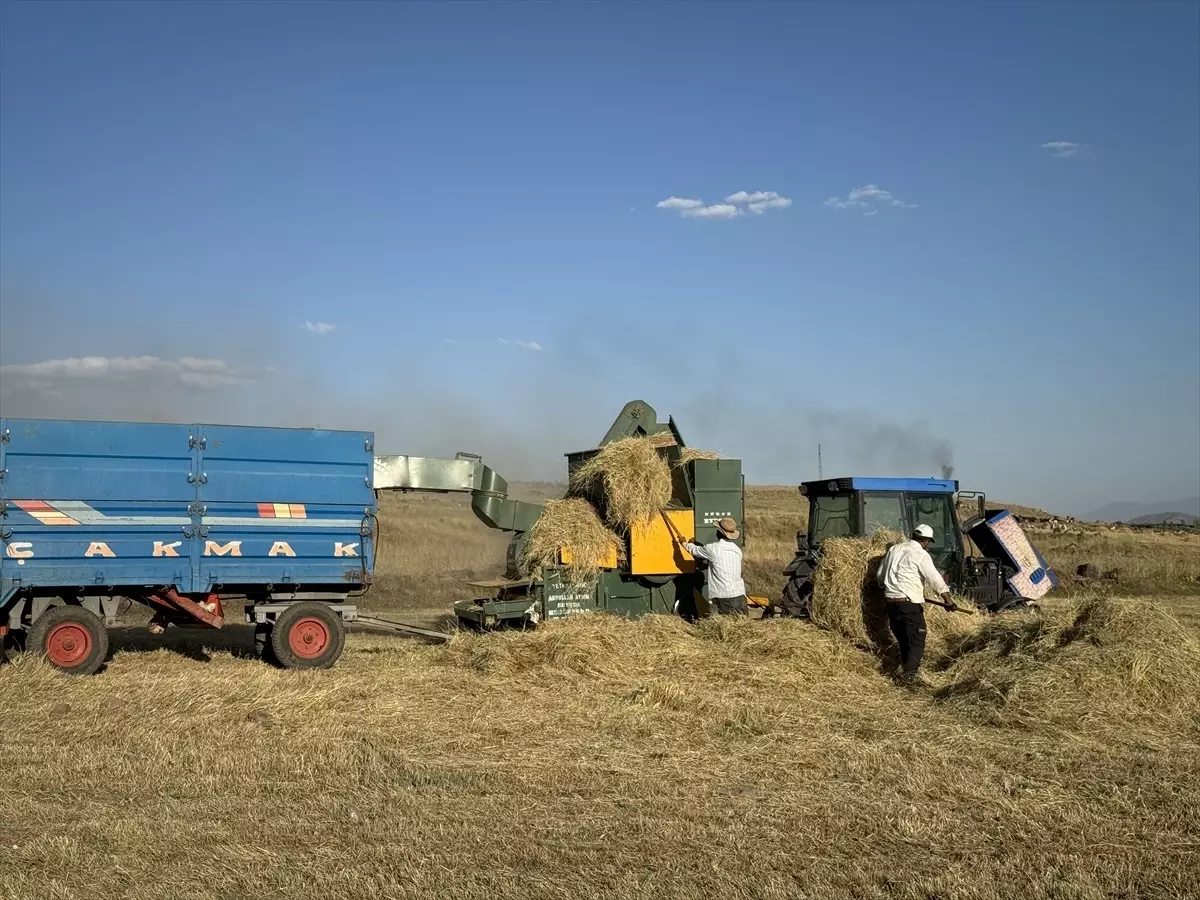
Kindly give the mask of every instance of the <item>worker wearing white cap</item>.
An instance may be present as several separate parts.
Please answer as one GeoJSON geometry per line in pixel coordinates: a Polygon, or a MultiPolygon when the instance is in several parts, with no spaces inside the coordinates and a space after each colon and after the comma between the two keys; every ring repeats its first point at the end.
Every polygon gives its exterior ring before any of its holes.
{"type": "Polygon", "coordinates": [[[899,646],[901,659],[901,679],[907,683],[920,683],[918,672],[924,650],[926,635],[924,585],[928,584],[941,597],[946,609],[952,611],[957,608],[953,602],[947,585],[938,571],[928,550],[934,536],[931,526],[920,524],[914,529],[911,539],[891,546],[880,564],[878,579],[883,589],[890,627],[899,646]]]}

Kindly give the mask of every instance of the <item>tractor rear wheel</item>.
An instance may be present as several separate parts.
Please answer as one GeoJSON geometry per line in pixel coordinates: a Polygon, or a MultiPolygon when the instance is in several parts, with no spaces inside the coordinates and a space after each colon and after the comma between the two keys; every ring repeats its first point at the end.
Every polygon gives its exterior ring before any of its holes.
{"type": "Polygon", "coordinates": [[[345,632],[341,617],[322,602],[305,601],[293,604],[284,612],[278,616],[269,636],[268,644],[278,664],[285,668],[330,668],[340,656],[344,646],[345,632]]]}
{"type": "Polygon", "coordinates": [[[109,635],[103,622],[97,615],[80,606],[66,605],[48,608],[30,628],[27,644],[27,651],[44,657],[55,667],[70,674],[93,674],[100,669],[107,657],[109,648],[109,635]]]}

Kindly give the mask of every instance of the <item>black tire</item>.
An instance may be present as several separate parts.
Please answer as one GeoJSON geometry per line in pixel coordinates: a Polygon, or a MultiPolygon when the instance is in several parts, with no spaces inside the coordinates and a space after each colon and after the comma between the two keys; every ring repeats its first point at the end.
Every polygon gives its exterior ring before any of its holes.
{"type": "Polygon", "coordinates": [[[345,630],[340,616],[322,602],[305,601],[292,604],[287,610],[278,616],[269,636],[268,644],[278,664],[284,668],[293,669],[317,668],[329,669],[341,655],[345,639],[345,630]]]}
{"type": "Polygon", "coordinates": [[[256,625],[254,633],[254,652],[255,658],[271,665],[279,665],[271,645],[271,633],[274,627],[268,623],[256,625]]]}
{"type": "Polygon", "coordinates": [[[4,637],[0,643],[3,652],[13,655],[23,654],[26,648],[28,636],[27,630],[10,630],[4,637]]]}
{"type": "Polygon", "coordinates": [[[107,659],[109,648],[109,634],[103,622],[96,614],[79,605],[50,606],[37,620],[29,631],[26,651],[46,658],[54,667],[70,674],[88,675],[97,672],[107,659]]]}

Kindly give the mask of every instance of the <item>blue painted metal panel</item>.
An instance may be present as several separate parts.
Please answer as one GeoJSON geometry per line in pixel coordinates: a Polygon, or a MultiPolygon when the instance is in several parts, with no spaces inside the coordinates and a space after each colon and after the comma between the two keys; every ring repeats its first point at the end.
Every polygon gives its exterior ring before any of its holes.
{"type": "Polygon", "coordinates": [[[856,478],[852,478],[852,484],[855,490],[890,492],[954,493],[957,489],[957,482],[950,480],[914,478],[856,478]]]}
{"type": "Polygon", "coordinates": [[[207,526],[200,566],[200,582],[206,591],[223,583],[258,584],[318,584],[355,586],[367,580],[373,551],[369,538],[359,533],[366,520],[361,514],[357,519],[326,519],[346,524],[322,524],[322,518],[309,519],[309,525],[301,527],[282,526],[283,519],[252,526],[207,526]]]}
{"type": "Polygon", "coordinates": [[[195,454],[188,441],[194,431],[185,425],[94,422],[24,419],[3,419],[0,433],[8,432],[5,453],[7,473],[1,486],[5,497],[12,499],[54,499],[189,502],[196,497],[196,486],[189,481],[195,454]]]}
{"type": "Polygon", "coordinates": [[[207,504],[246,501],[307,504],[356,504],[365,507],[373,503],[373,436],[367,432],[204,425],[200,430],[204,442],[201,450],[202,472],[206,480],[201,489],[207,504]]]}
{"type": "Polygon", "coordinates": [[[810,494],[821,495],[828,493],[827,485],[831,482],[837,482],[840,490],[846,490],[846,484],[853,490],[887,492],[955,493],[958,489],[958,482],[954,480],[923,478],[854,477],[847,479],[828,479],[806,482],[802,485],[810,494]]]}
{"type": "Polygon", "coordinates": [[[302,584],[361,584],[368,576],[373,547],[362,531],[376,508],[372,480],[372,433],[242,427],[73,422],[45,420],[0,420],[0,433],[9,437],[0,447],[0,467],[9,469],[0,483],[4,553],[0,558],[0,603],[25,586],[114,589],[172,585],[185,594],[207,591],[214,585],[302,584]]]}

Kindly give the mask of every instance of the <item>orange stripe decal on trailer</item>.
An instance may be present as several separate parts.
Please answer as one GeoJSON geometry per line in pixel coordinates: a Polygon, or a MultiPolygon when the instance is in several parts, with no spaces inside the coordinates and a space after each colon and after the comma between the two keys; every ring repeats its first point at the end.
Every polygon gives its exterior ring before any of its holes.
{"type": "Polygon", "coordinates": [[[78,526],[80,522],[43,501],[37,500],[14,500],[14,504],[37,520],[40,524],[58,526],[78,526]]]}
{"type": "Polygon", "coordinates": [[[258,503],[259,518],[268,518],[305,519],[307,515],[305,504],[278,503],[258,503]]]}

